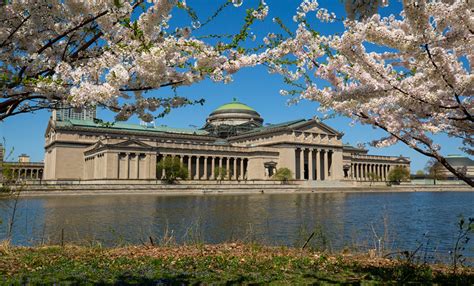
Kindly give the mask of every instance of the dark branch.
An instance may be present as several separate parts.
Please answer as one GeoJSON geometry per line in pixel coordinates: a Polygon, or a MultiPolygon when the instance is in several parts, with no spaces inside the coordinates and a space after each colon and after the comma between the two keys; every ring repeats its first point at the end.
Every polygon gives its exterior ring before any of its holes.
{"type": "Polygon", "coordinates": [[[6,44],[9,39],[13,37],[13,36],[20,28],[31,16],[32,15],[28,15],[9,35],[0,45],[0,47],[2,47],[6,44]]]}

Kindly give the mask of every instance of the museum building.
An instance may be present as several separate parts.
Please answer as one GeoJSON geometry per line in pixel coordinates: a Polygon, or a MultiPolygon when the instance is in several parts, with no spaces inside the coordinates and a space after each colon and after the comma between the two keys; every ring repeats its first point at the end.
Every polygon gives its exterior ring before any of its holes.
{"type": "Polygon", "coordinates": [[[104,182],[111,180],[156,180],[162,178],[163,174],[156,174],[156,163],[166,156],[177,157],[187,167],[189,174],[188,180],[215,180],[215,168],[224,168],[227,173],[226,180],[240,181],[261,180],[270,180],[277,169],[285,167],[290,169],[296,180],[314,183],[326,181],[335,182],[339,181],[358,182],[368,181],[375,173],[377,180],[386,181],[389,172],[395,165],[410,168],[410,161],[407,157],[369,155],[367,150],[343,144],[342,140],[343,134],[320,121],[316,118],[295,120],[281,123],[264,125],[264,120],[257,111],[247,105],[234,100],[215,109],[208,117],[203,127],[199,129],[185,129],[145,124],[105,123],[94,118],[96,113],[80,117],[71,117],[54,113],[49,122],[45,134],[45,154],[43,179],[60,181],[77,180],[92,180],[104,182]]]}

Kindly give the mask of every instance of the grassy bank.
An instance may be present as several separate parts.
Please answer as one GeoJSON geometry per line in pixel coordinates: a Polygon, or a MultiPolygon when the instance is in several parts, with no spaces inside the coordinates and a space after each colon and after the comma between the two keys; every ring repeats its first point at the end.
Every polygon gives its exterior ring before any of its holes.
{"type": "Polygon", "coordinates": [[[37,283],[47,284],[58,283],[82,284],[86,281],[95,284],[135,283],[146,284],[183,284],[210,283],[225,284],[258,283],[293,284],[334,283],[393,282],[398,283],[418,282],[469,285],[474,284],[474,271],[473,267],[458,269],[454,274],[453,269],[446,266],[434,265],[414,265],[402,260],[392,260],[380,258],[373,258],[363,255],[350,255],[346,254],[332,255],[304,250],[287,248],[267,247],[251,244],[234,244],[181,246],[165,247],[135,246],[116,248],[65,246],[54,246],[27,248],[23,247],[12,247],[5,243],[0,249],[0,275],[3,279],[0,283],[10,284],[37,283]]]}

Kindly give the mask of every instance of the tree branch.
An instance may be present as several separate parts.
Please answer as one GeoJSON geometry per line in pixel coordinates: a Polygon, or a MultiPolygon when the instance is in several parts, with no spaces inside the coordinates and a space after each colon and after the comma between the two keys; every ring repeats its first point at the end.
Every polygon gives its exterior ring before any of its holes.
{"type": "Polygon", "coordinates": [[[441,76],[448,87],[449,87],[453,90],[454,96],[461,110],[466,116],[469,121],[474,122],[474,120],[473,116],[472,116],[461,102],[459,96],[456,91],[455,87],[449,82],[443,72],[441,71],[436,63],[433,58],[428,44],[425,44],[424,47],[431,62],[434,67],[441,75],[441,76]]]}
{"type": "MultiPolygon", "coordinates": [[[[396,138],[400,141],[404,143],[409,147],[418,152],[424,155],[435,159],[439,162],[454,175],[465,182],[472,187],[474,187],[474,181],[465,175],[455,169],[452,165],[448,163],[446,159],[434,150],[430,148],[431,153],[420,148],[419,147],[410,145],[408,140],[395,133],[389,131],[386,127],[379,123],[374,120],[371,120],[370,117],[363,113],[354,114],[354,115],[369,122],[374,125],[380,128],[396,138]]],[[[411,136],[416,140],[428,146],[429,144],[418,138],[411,136]]]]}
{"type": "Polygon", "coordinates": [[[13,38],[13,36],[20,28],[31,16],[32,15],[28,15],[9,35],[0,45],[0,47],[3,47],[12,36],[13,38]]]}
{"type": "Polygon", "coordinates": [[[50,47],[55,43],[70,33],[75,31],[92,22],[101,17],[105,15],[110,11],[106,10],[97,15],[88,19],[84,21],[80,24],[64,32],[53,39],[49,41],[42,47],[37,51],[37,54],[40,54],[45,50],[50,47]]]}

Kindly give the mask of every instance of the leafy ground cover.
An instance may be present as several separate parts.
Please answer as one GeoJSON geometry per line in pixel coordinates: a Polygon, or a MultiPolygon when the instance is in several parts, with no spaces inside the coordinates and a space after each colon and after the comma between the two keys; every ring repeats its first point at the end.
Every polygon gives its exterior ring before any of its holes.
{"type": "Polygon", "coordinates": [[[5,243],[0,248],[0,275],[3,279],[0,283],[11,284],[120,284],[171,285],[204,284],[268,284],[285,285],[349,283],[351,284],[406,283],[412,282],[469,285],[474,284],[474,268],[470,267],[461,268],[454,272],[450,267],[441,265],[415,265],[402,260],[378,258],[371,258],[365,255],[357,255],[343,254],[333,255],[307,250],[301,250],[293,248],[269,247],[253,244],[244,244],[232,243],[226,244],[159,247],[149,246],[132,246],[113,248],[75,246],[13,247],[5,243]]]}

